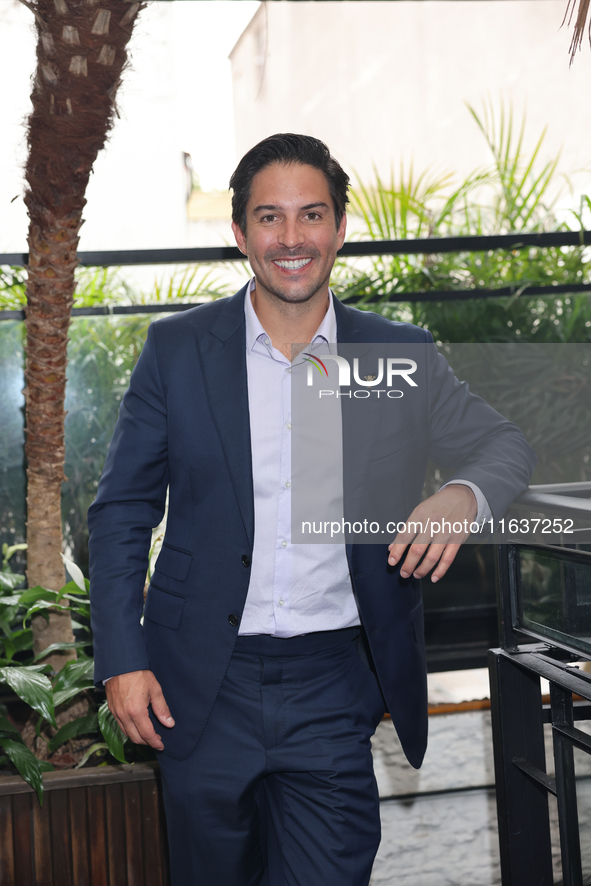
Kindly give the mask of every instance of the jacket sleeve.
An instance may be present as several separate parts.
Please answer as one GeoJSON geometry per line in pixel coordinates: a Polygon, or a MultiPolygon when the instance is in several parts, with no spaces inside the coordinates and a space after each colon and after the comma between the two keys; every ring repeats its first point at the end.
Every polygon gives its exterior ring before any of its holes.
{"type": "Polygon", "coordinates": [[[164,515],[168,478],[167,425],[166,394],[160,375],[156,345],[155,324],[149,327],[147,340],[131,378],[129,387],[123,398],[118,419],[95,500],[88,513],[89,533],[91,619],[94,641],[96,683],[118,674],[148,668],[141,621],[152,528],[159,525],[164,515]]]}
{"type": "Polygon", "coordinates": [[[453,469],[454,473],[446,482],[453,482],[455,478],[473,483],[483,492],[495,520],[501,518],[513,500],[526,489],[537,460],[535,453],[518,427],[506,419],[485,401],[471,392],[467,383],[458,381],[444,357],[438,353],[435,344],[428,345],[429,422],[429,455],[436,463],[453,469]]]}

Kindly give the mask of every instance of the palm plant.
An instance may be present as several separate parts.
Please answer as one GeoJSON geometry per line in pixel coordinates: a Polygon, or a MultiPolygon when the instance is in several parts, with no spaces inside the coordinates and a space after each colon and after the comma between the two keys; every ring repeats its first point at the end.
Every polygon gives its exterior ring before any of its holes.
{"type": "Polygon", "coordinates": [[[74,563],[63,558],[72,579],[56,592],[40,587],[18,590],[25,576],[11,572],[10,562],[14,554],[27,545],[9,546],[2,547],[3,558],[0,570],[0,678],[32,713],[24,729],[19,729],[7,705],[0,705],[0,768],[10,762],[37,793],[41,804],[43,800],[43,772],[76,764],[79,769],[91,760],[127,762],[147,758],[143,749],[133,749],[122,734],[103,697],[94,692],[92,648],[89,620],[88,582],[74,563]],[[66,611],[74,616],[79,639],[70,643],[57,643],[35,656],[30,621],[41,614],[56,611],[66,611]],[[68,661],[56,675],[46,660],[51,656],[69,649],[77,650],[78,660],[68,661]],[[65,704],[70,716],[62,723],[57,713],[65,704]]]}
{"type": "MultiPolygon", "coordinates": [[[[74,294],[78,239],[90,171],[112,123],[116,94],[127,57],[126,48],[141,3],[112,0],[78,0],[22,0],[34,14],[38,36],[37,65],[32,94],[33,111],[29,119],[26,202],[30,219],[27,293],[26,436],[28,533],[28,584],[60,589],[66,580],[61,558],[62,538],[60,501],[64,459],[64,410],[68,330],[74,294]]],[[[37,653],[58,642],[73,642],[69,613],[63,609],[50,611],[49,618],[35,617],[32,626],[37,653]]],[[[59,669],[74,652],[70,651],[53,654],[50,664],[59,669]]]]}
{"type": "MultiPolygon", "coordinates": [[[[587,323],[591,318],[588,299],[585,295],[527,297],[527,288],[534,285],[587,283],[590,276],[590,260],[584,248],[547,247],[507,251],[386,256],[352,261],[341,260],[335,268],[334,287],[341,298],[361,297],[360,307],[429,327],[438,341],[469,341],[552,340],[553,331],[567,340],[587,341],[591,336],[587,323]],[[446,291],[445,300],[403,303],[404,293],[446,291]],[[493,289],[510,285],[518,295],[479,301],[479,290],[493,289]],[[462,301],[452,299],[453,290],[469,291],[471,298],[462,301]],[[391,304],[392,296],[400,304],[391,304]]],[[[553,209],[565,183],[558,178],[558,159],[540,164],[545,131],[540,135],[530,155],[524,155],[525,118],[515,127],[512,110],[503,108],[496,115],[489,102],[480,115],[471,107],[467,108],[486,140],[494,160],[491,166],[477,170],[450,192],[450,177],[430,178],[403,170],[386,185],[377,174],[372,186],[357,185],[352,194],[352,207],[362,222],[358,235],[363,239],[409,239],[427,236],[459,236],[569,229],[568,222],[558,223],[553,209]]],[[[570,211],[570,222],[576,231],[583,227],[583,212],[591,208],[587,197],[579,209],[570,211]]]]}
{"type": "MultiPolygon", "coordinates": [[[[570,65],[574,60],[577,50],[580,50],[584,33],[586,28],[590,5],[590,0],[579,0],[579,6],[569,52],[570,52],[570,65]]],[[[568,0],[568,3],[563,23],[568,19],[568,23],[570,26],[576,5],[576,0],[568,0]]]]}

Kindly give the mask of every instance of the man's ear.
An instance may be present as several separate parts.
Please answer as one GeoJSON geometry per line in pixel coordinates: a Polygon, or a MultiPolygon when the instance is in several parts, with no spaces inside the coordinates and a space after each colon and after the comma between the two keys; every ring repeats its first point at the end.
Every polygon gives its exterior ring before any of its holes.
{"type": "Polygon", "coordinates": [[[338,250],[342,247],[345,239],[347,222],[347,218],[344,212],[337,231],[338,241],[338,250]]]}
{"type": "Polygon", "coordinates": [[[239,226],[234,222],[231,223],[232,230],[234,234],[237,245],[240,251],[245,255],[247,255],[246,240],[245,236],[239,226]]]}

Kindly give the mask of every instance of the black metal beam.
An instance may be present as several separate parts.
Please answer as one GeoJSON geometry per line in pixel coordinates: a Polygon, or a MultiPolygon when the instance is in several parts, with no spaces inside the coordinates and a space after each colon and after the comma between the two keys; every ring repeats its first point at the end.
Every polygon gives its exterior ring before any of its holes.
{"type": "Polygon", "coordinates": [[[504,650],[497,649],[489,651],[489,670],[491,690],[491,707],[501,869],[503,886],[553,886],[551,845],[548,808],[548,785],[532,777],[533,771],[545,775],[545,754],[540,681],[538,676],[523,669],[504,650]]]}
{"type": "Polygon", "coordinates": [[[591,292],[591,284],[566,284],[541,286],[529,284],[523,281],[509,286],[490,289],[483,289],[477,288],[457,290],[447,289],[437,289],[411,292],[393,291],[384,295],[372,294],[369,298],[362,295],[353,295],[342,299],[346,303],[356,303],[365,300],[367,304],[380,303],[427,302],[482,299],[495,297],[511,297],[554,296],[563,294],[591,292]]]}
{"type": "Polygon", "coordinates": [[[574,503],[572,497],[555,493],[547,493],[528,489],[517,498],[511,505],[511,509],[549,513],[555,516],[559,515],[591,519],[591,500],[578,500],[574,503]]]}
{"type": "Polygon", "coordinates": [[[580,732],[573,725],[573,707],[572,692],[563,685],[551,683],[550,688],[553,729],[553,738],[556,780],[563,881],[564,886],[583,886],[583,879],[577,802],[576,779],[573,748],[574,739],[572,734],[580,732]]]}
{"type": "Polygon", "coordinates": [[[557,791],[555,779],[551,778],[545,771],[539,769],[526,760],[517,758],[512,761],[514,765],[528,776],[541,785],[549,792],[556,796],[557,791]]]}
{"type": "MultiPolygon", "coordinates": [[[[570,692],[591,700],[591,684],[581,677],[580,672],[573,669],[567,669],[558,662],[553,663],[550,659],[542,654],[526,651],[528,646],[520,646],[518,653],[504,653],[517,665],[555,684],[560,685],[570,692]]],[[[534,645],[534,649],[540,649],[534,645]]]]}
{"type": "Polygon", "coordinates": [[[496,548],[497,598],[497,607],[499,623],[499,636],[502,647],[507,650],[516,651],[523,638],[515,629],[517,618],[515,607],[517,572],[516,568],[517,556],[514,545],[500,544],[496,548]]]}
{"type": "MultiPolygon", "coordinates": [[[[485,236],[469,236],[350,242],[345,243],[339,253],[341,257],[354,257],[396,254],[437,254],[455,252],[475,252],[501,249],[510,251],[534,247],[540,248],[591,245],[591,231],[563,231],[544,233],[514,233],[485,236]]],[[[80,265],[85,266],[100,267],[129,265],[234,261],[246,260],[244,255],[235,246],[219,246],[171,249],[90,251],[83,251],[78,254],[80,265]]],[[[28,252],[0,254],[0,265],[27,266],[28,252]]]]}
{"type": "MultiPolygon", "coordinates": [[[[368,298],[362,295],[353,295],[343,298],[345,304],[356,304],[363,301],[369,304],[377,303],[388,304],[464,300],[504,297],[528,297],[532,296],[551,297],[561,294],[581,292],[591,292],[591,284],[579,284],[536,286],[529,287],[522,283],[496,289],[432,290],[409,292],[393,292],[384,296],[374,295],[368,298]]],[[[178,304],[153,303],[142,305],[120,306],[100,306],[89,308],[73,308],[71,316],[97,316],[113,314],[125,314],[167,312],[175,312],[189,309],[206,300],[197,298],[194,302],[178,304]]],[[[0,320],[25,319],[25,310],[0,310],[0,320]]]]}

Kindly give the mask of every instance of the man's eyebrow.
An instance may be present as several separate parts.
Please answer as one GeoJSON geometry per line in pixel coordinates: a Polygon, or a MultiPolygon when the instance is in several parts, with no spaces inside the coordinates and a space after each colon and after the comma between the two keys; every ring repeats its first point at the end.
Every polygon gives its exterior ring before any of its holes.
{"type": "MultiPolygon", "coordinates": [[[[261,211],[277,211],[282,209],[281,206],[270,204],[262,204],[257,206],[253,209],[253,213],[257,213],[261,211]]],[[[328,209],[330,208],[325,202],[316,202],[299,207],[299,211],[308,211],[317,208],[323,208],[328,209]]]]}

